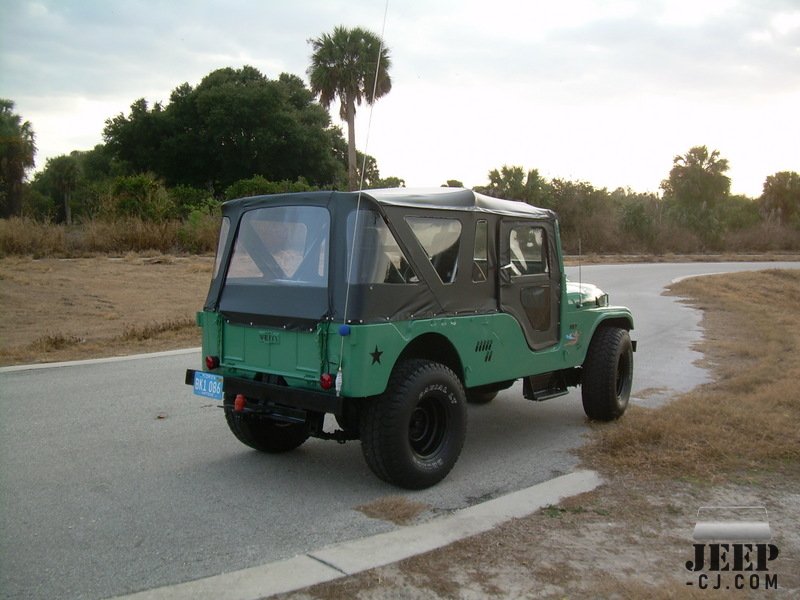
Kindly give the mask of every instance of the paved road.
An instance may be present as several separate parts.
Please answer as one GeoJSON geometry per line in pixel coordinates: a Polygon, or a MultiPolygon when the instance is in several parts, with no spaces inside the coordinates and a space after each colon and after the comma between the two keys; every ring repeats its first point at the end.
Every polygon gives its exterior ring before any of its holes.
{"type": "MultiPolygon", "coordinates": [[[[450,476],[435,488],[415,493],[401,492],[380,482],[366,468],[357,443],[342,445],[313,439],[291,455],[265,456],[241,446],[228,431],[220,409],[194,396],[182,382],[184,369],[199,364],[198,354],[0,373],[0,596],[7,598],[100,598],[193,579],[284,558],[331,543],[393,529],[392,525],[365,517],[353,508],[381,497],[399,493],[432,506],[431,517],[549,479],[573,469],[576,462],[569,450],[579,445],[587,429],[578,394],[544,403],[525,402],[518,384],[489,405],[470,407],[468,437],[462,456],[450,476]]],[[[599,285],[612,293],[612,302],[630,305],[636,317],[637,352],[634,394],[650,405],[707,379],[705,372],[691,364],[698,356],[689,348],[699,337],[699,313],[660,293],[664,285],[679,276],[765,267],[800,266],[771,264],[592,265],[582,268],[582,279],[599,285]]],[[[577,269],[569,269],[570,278],[578,280],[577,269]]]]}

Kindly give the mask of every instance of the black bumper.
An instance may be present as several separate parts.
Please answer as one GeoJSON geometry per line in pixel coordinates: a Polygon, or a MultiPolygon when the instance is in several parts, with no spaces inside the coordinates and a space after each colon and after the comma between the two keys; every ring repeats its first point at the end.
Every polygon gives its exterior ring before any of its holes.
{"type": "MultiPolygon", "coordinates": [[[[266,414],[273,413],[275,409],[281,407],[323,413],[341,414],[342,406],[341,398],[332,393],[317,392],[312,390],[283,386],[234,377],[224,377],[223,389],[226,396],[244,395],[248,400],[248,412],[262,412],[266,414]]],[[[194,386],[194,369],[187,369],[185,379],[185,384],[194,386]]]]}

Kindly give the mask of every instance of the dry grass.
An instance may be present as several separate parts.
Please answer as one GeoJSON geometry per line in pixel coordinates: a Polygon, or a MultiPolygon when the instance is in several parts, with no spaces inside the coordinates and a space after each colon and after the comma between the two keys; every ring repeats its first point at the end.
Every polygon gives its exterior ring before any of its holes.
{"type": "Polygon", "coordinates": [[[137,218],[128,218],[115,221],[95,220],[72,226],[60,224],[41,223],[30,219],[0,219],[0,256],[67,257],[83,257],[101,253],[122,254],[129,252],[175,252],[210,253],[215,251],[220,219],[209,215],[202,215],[188,221],[171,220],[160,222],[147,221],[137,218]]]}
{"type": "Polygon", "coordinates": [[[357,510],[372,518],[390,521],[399,525],[406,525],[413,521],[420,515],[428,510],[430,506],[425,504],[413,501],[401,496],[387,496],[366,504],[355,507],[357,510]]]}
{"type": "MultiPolygon", "coordinates": [[[[70,226],[40,222],[25,218],[0,219],[0,256],[75,257],[104,253],[144,252],[148,251],[169,252],[208,253],[215,251],[219,225],[219,217],[203,213],[194,213],[184,221],[175,219],[158,222],[131,217],[114,220],[97,219],[70,226]]],[[[800,232],[795,228],[764,223],[726,235],[721,246],[722,254],[708,254],[708,248],[695,236],[688,231],[671,226],[664,227],[652,242],[644,245],[633,237],[625,237],[606,216],[605,220],[584,235],[583,247],[587,254],[583,260],[584,264],[603,262],[710,260],[752,260],[753,256],[794,253],[795,259],[800,249],[800,232]],[[748,257],[741,257],[742,252],[756,253],[748,257]],[[592,250],[606,254],[591,254],[592,250]]],[[[577,247],[566,234],[563,239],[564,247],[575,251],[577,247]]]]}
{"type": "Polygon", "coordinates": [[[712,253],[690,253],[678,254],[670,252],[666,253],[636,254],[609,254],[587,253],[581,256],[573,255],[565,256],[564,261],[566,266],[601,264],[661,263],[726,262],[769,262],[796,261],[800,260],[800,253],[787,251],[764,251],[762,252],[734,252],[712,253]]]}
{"type": "Polygon", "coordinates": [[[756,468],[797,471],[800,464],[800,403],[797,396],[797,382],[800,378],[800,312],[793,307],[796,298],[800,297],[800,271],[772,271],[745,273],[685,280],[673,288],[673,293],[697,299],[705,307],[704,326],[709,333],[703,347],[706,358],[716,372],[717,380],[677,399],[673,403],[658,409],[633,409],[619,423],[595,426],[594,441],[582,450],[583,459],[593,467],[616,473],[638,471],[661,477],[685,477],[716,481],[756,468]]]}
{"type": "Polygon", "coordinates": [[[13,255],[62,255],[67,246],[66,235],[66,228],[58,225],[39,223],[29,219],[12,218],[14,219],[0,219],[0,256],[13,255]]]}
{"type": "Polygon", "coordinates": [[[129,254],[120,258],[35,259],[12,257],[0,259],[0,304],[4,307],[0,322],[0,365],[69,360],[198,346],[201,332],[195,326],[194,315],[202,306],[208,287],[213,260],[209,257],[182,257],[151,253],[129,254]]]}
{"type": "Polygon", "coordinates": [[[512,520],[488,532],[394,564],[280,597],[298,599],[413,597],[424,598],[596,598],[637,599],[728,598],[731,590],[700,590],[682,565],[691,557],[691,531],[700,505],[769,505],[770,521],[782,554],[770,570],[780,576],[779,590],[737,591],[736,597],[796,598],[800,592],[800,535],[795,525],[800,521],[800,403],[796,391],[800,370],[800,311],[794,306],[800,294],[800,271],[764,271],[685,280],[673,288],[673,293],[694,298],[693,303],[704,307],[706,336],[702,348],[717,380],[658,409],[633,409],[618,423],[594,427],[589,444],[580,451],[585,465],[602,471],[608,484],[592,492],[573,497],[522,519],[512,520]]]}
{"type": "Polygon", "coordinates": [[[72,335],[66,335],[62,333],[55,333],[53,334],[46,334],[36,339],[30,345],[31,350],[44,354],[73,346],[79,344],[85,343],[86,339],[72,335]]]}
{"type": "Polygon", "coordinates": [[[157,338],[166,333],[180,333],[188,329],[195,333],[196,323],[194,318],[180,318],[165,321],[148,323],[143,325],[131,324],[125,324],[123,328],[123,332],[120,338],[123,341],[143,341],[157,338]]]}

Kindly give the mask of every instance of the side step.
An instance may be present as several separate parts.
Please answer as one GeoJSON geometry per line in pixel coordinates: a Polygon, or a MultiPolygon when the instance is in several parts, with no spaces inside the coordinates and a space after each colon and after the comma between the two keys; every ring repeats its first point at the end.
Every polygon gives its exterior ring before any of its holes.
{"type": "Polygon", "coordinates": [[[562,371],[549,373],[525,377],[523,380],[523,394],[526,399],[537,401],[544,401],[568,394],[566,377],[562,371]]]}

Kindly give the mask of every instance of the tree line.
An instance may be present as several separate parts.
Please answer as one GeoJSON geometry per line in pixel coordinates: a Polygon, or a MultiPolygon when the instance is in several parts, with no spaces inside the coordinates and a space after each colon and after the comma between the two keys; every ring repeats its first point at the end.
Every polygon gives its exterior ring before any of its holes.
{"type": "MultiPolygon", "coordinates": [[[[167,103],[134,100],[128,113],[106,119],[102,143],[88,151],[76,151],[50,159],[30,182],[24,176],[33,167],[36,150],[34,127],[14,112],[13,101],[0,99],[0,217],[23,216],[37,221],[63,223],[133,219],[155,223],[175,220],[192,223],[216,214],[222,200],[251,195],[319,189],[347,189],[403,186],[400,177],[381,177],[376,159],[356,151],[354,121],[357,105],[373,103],[391,90],[391,56],[379,37],[365,29],[336,27],[332,33],[308,40],[313,52],[307,74],[311,85],[286,72],[271,80],[252,66],[218,69],[205,76],[196,87],[184,82],[173,90],[167,103]],[[347,125],[347,140],[339,127],[332,124],[328,109],[335,99],[340,102],[340,117],[347,125]]],[[[675,158],[659,194],[594,188],[589,182],[542,178],[537,170],[506,165],[488,172],[488,184],[474,188],[479,192],[553,209],[559,214],[566,249],[605,252],[640,251],[699,251],[713,249],[800,249],[800,174],[788,170],[768,176],[758,200],[731,194],[728,160],[700,145],[675,158]]],[[[444,185],[461,185],[455,179],[444,185]]]]}
{"type": "MultiPolygon", "coordinates": [[[[316,189],[348,189],[348,149],[340,128],[332,125],[328,113],[298,76],[285,74],[272,81],[251,66],[239,69],[219,69],[206,76],[195,88],[184,83],[173,90],[168,104],[150,104],[144,99],[135,100],[128,114],[120,114],[107,120],[103,133],[104,142],[93,149],[50,158],[29,184],[22,181],[22,173],[33,165],[35,146],[31,132],[28,158],[2,181],[17,181],[15,189],[2,185],[2,216],[22,215],[40,220],[70,223],[74,218],[84,219],[133,216],[149,219],[185,218],[194,210],[207,210],[224,200],[240,195],[316,189]]],[[[381,178],[375,158],[358,153],[355,167],[368,186],[395,185],[403,181],[395,177],[381,178]]],[[[17,147],[8,147],[8,154],[20,152],[17,147]]],[[[14,104],[4,100],[4,106],[10,111],[14,104]]]]}
{"type": "Polygon", "coordinates": [[[132,103],[129,114],[120,114],[107,120],[103,132],[104,143],[87,152],[76,151],[50,159],[27,187],[23,175],[34,165],[35,139],[31,125],[13,113],[13,102],[4,99],[0,108],[3,130],[0,151],[3,166],[0,194],[0,216],[24,215],[70,223],[74,216],[85,218],[132,216],[154,219],[185,217],[193,210],[204,209],[237,193],[263,193],[321,188],[354,189],[363,183],[369,186],[389,186],[403,183],[398,177],[381,178],[374,158],[358,153],[355,147],[354,119],[357,105],[372,103],[391,90],[389,51],[378,36],[364,29],[337,27],[332,33],[308,40],[313,50],[309,71],[310,89],[299,76],[284,73],[272,81],[253,67],[215,69],[194,87],[186,82],[173,90],[167,103],[149,104],[143,97],[132,103]],[[333,126],[327,110],[335,99],[341,103],[340,117],[348,124],[348,141],[344,139],[340,128],[333,126]]]}
{"type": "MultiPolygon", "coordinates": [[[[543,178],[537,169],[527,170],[519,166],[505,166],[488,172],[489,184],[474,189],[491,196],[521,200],[536,206],[555,210],[559,216],[563,238],[568,251],[576,252],[580,243],[585,252],[696,252],[714,250],[800,250],[800,174],[790,171],[778,172],[766,178],[761,196],[756,199],[730,193],[729,162],[717,150],[709,151],[706,146],[695,146],[684,154],[675,156],[667,178],[660,183],[661,194],[643,193],[621,188],[611,191],[596,188],[588,182],[543,178]]],[[[459,181],[449,181],[447,185],[460,185],[459,181]]]]}

